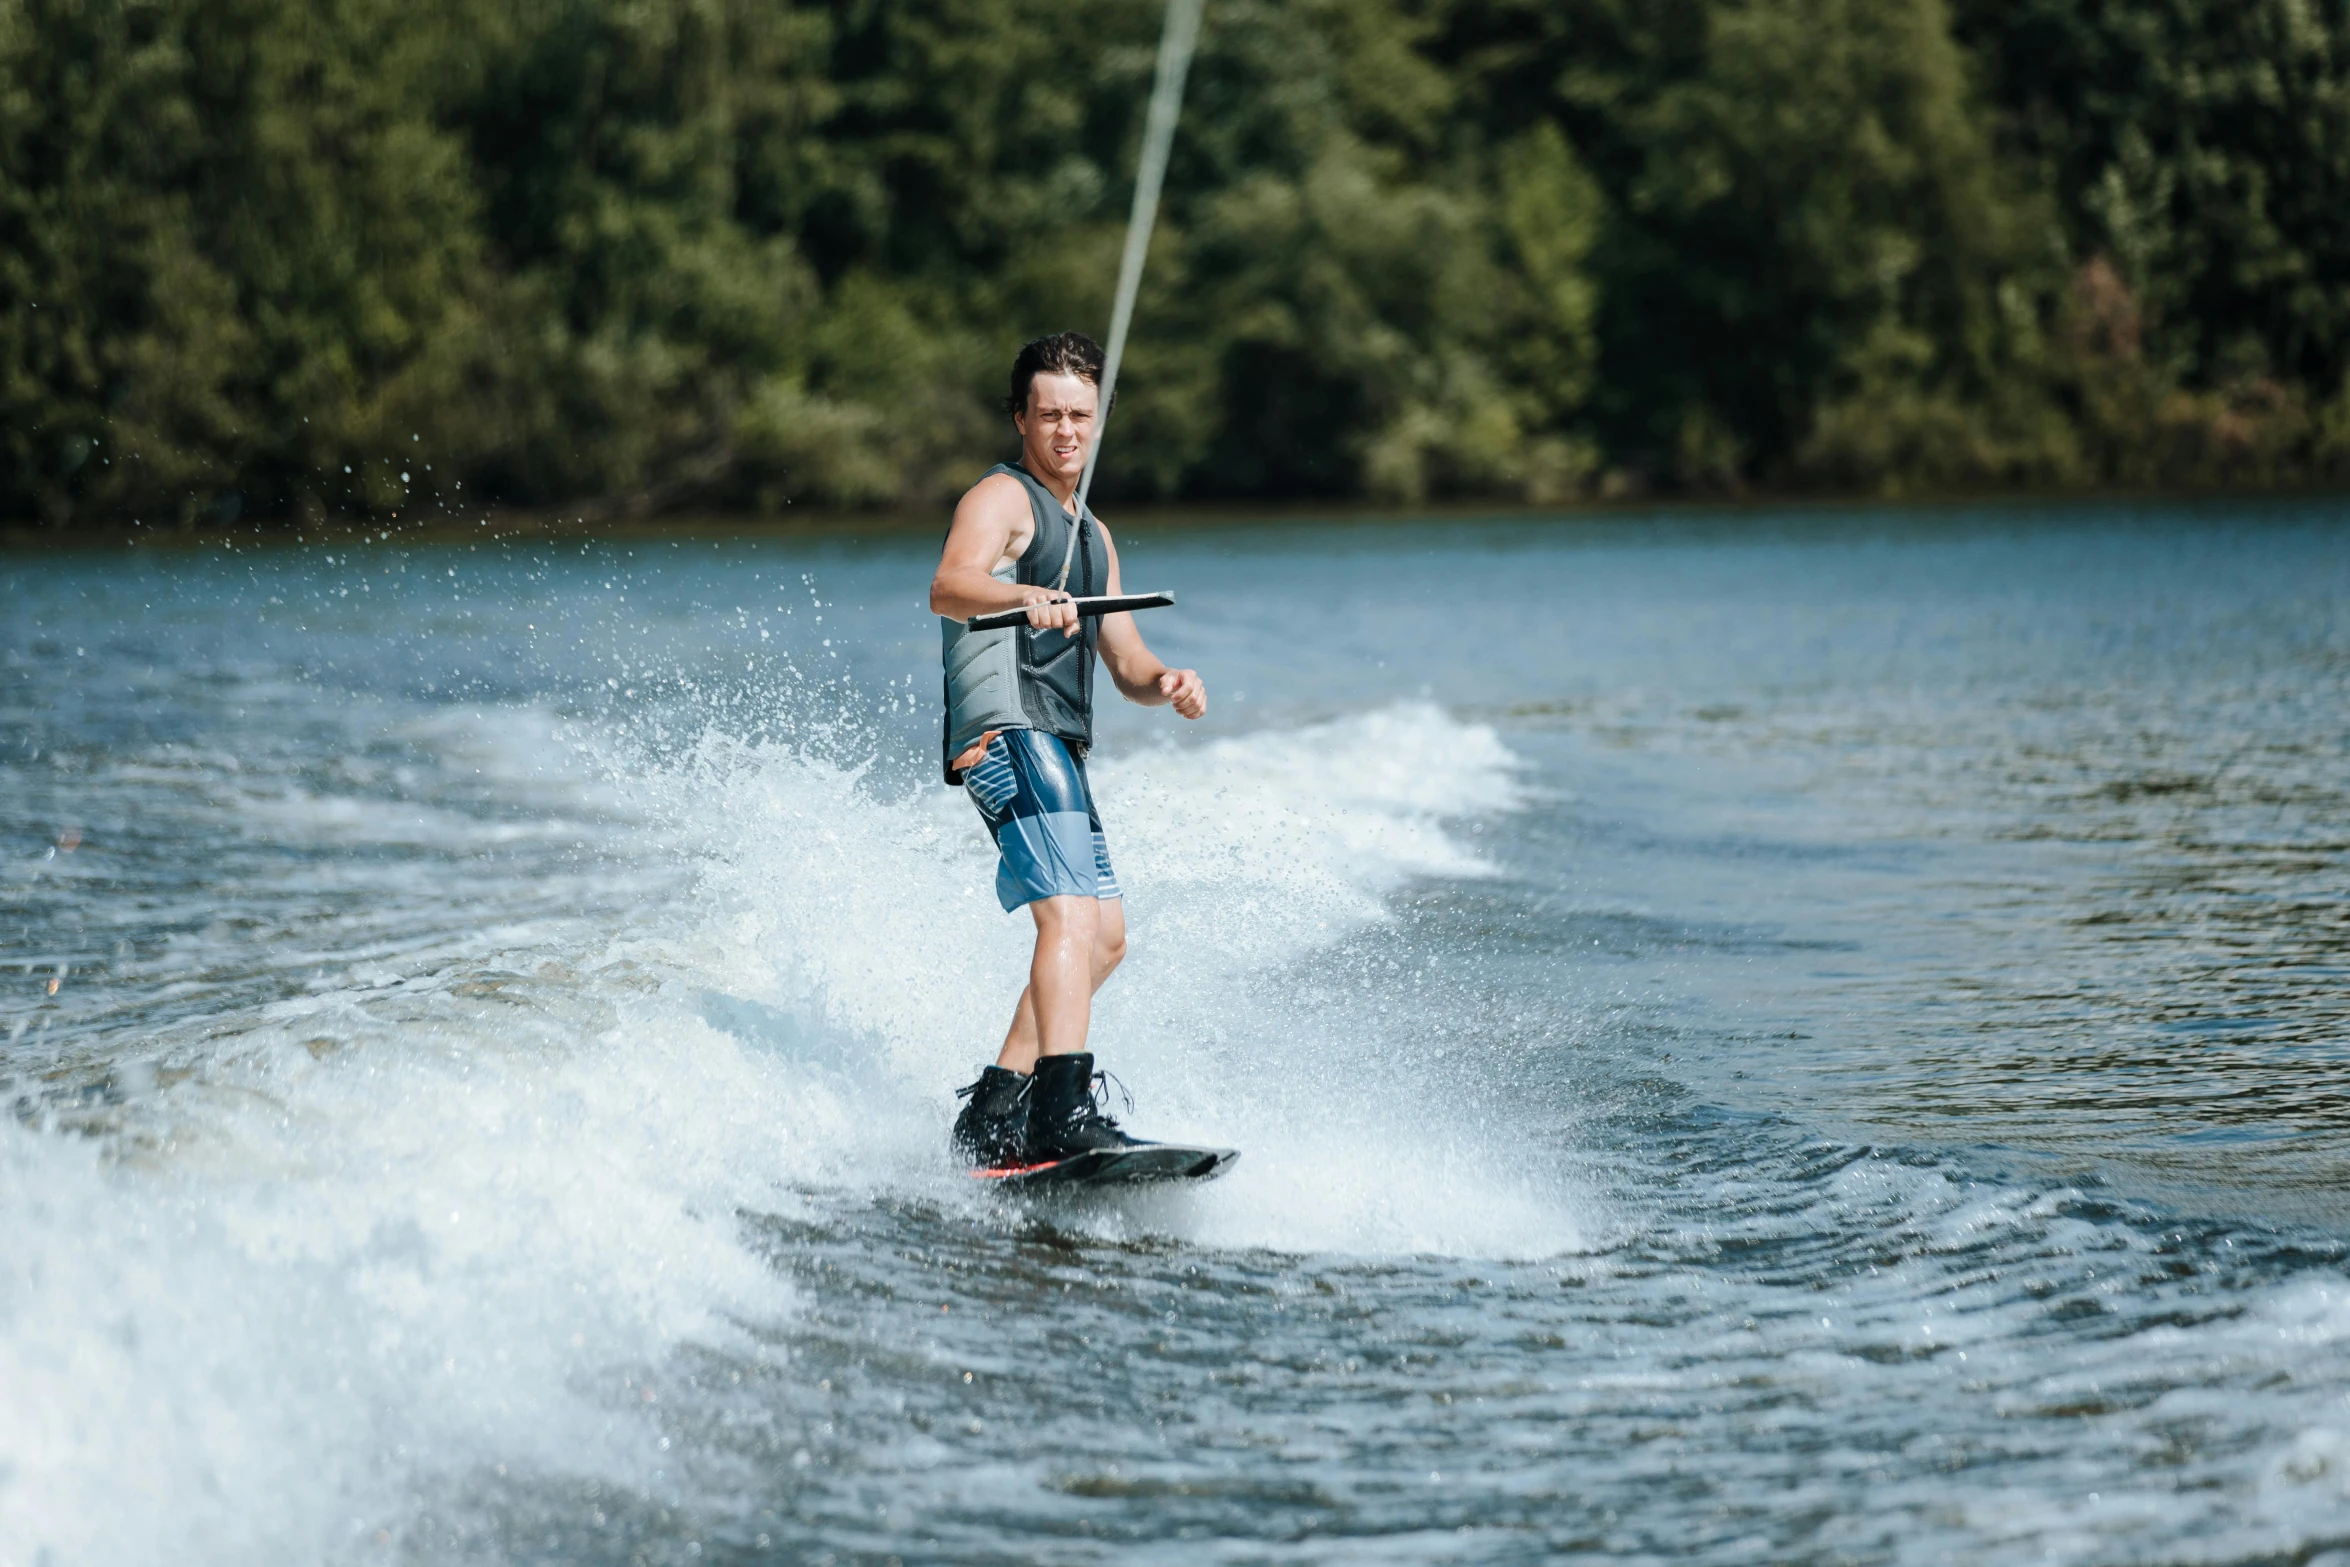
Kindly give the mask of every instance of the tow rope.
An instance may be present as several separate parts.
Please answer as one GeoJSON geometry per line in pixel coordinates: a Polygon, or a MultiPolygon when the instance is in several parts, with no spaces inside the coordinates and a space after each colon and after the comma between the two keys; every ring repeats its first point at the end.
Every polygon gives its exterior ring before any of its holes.
{"type": "MultiPolygon", "coordinates": [[[[1096,431],[1078,487],[1074,516],[1081,523],[1097,465],[1180,110],[1184,83],[1199,34],[1203,0],[1169,0],[1157,56],[1155,79],[1148,108],[1137,179],[1122,256],[1096,420],[1096,431]]],[[[1074,548],[1066,553],[1057,592],[1065,590],[1074,548]]]]}

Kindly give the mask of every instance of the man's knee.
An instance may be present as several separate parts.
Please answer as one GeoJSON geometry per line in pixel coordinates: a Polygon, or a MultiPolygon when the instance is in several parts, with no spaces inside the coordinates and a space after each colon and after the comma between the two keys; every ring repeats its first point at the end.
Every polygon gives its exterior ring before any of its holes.
{"type": "Polygon", "coordinates": [[[1095,946],[1096,970],[1105,975],[1116,968],[1127,954],[1127,938],[1122,924],[1104,920],[1098,925],[1095,946]]]}
{"type": "Polygon", "coordinates": [[[1096,940],[1099,924],[1097,900],[1065,894],[1039,900],[1030,905],[1040,936],[1049,940],[1077,939],[1090,945],[1096,940]]]}

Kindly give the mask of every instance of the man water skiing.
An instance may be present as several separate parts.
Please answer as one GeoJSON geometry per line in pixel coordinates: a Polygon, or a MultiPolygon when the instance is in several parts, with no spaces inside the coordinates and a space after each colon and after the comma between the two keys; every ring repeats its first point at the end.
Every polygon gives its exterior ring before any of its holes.
{"type": "Polygon", "coordinates": [[[1129,613],[1082,618],[1069,600],[1121,592],[1116,548],[1089,508],[1077,516],[1074,501],[1097,430],[1104,353],[1081,333],[1062,333],[1025,344],[1013,365],[1007,406],[1023,444],[1019,463],[994,466],[959,502],[930,591],[930,608],[942,618],[946,708],[944,746],[946,780],[965,787],[999,851],[996,894],[1007,913],[1026,906],[1037,928],[1032,966],[996,1063],[959,1094],[968,1101],[954,1125],[953,1142],[961,1155],[981,1166],[1039,1164],[1134,1143],[1100,1107],[1087,1039],[1091,997],[1125,955],[1124,909],[1083,765],[1092,740],[1093,663],[1097,652],[1121,696],[1143,705],[1170,705],[1187,720],[1204,715],[1207,693],[1196,671],[1169,669],[1147,649],[1129,613]],[[1027,626],[973,633],[963,623],[970,617],[1026,607],[1027,626]]]}

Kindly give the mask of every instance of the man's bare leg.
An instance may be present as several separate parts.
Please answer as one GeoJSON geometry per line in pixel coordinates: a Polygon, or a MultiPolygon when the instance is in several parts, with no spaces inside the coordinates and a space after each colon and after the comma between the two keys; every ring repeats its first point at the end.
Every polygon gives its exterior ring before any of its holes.
{"type": "Polygon", "coordinates": [[[1090,999],[1121,962],[1127,948],[1122,898],[1104,900],[1067,896],[1041,900],[1030,905],[1039,931],[1029,985],[1023,990],[996,1065],[1025,1075],[1032,1073],[1039,1054],[1073,1053],[1084,1050],[1090,1021],[1090,999]],[[1087,954],[1084,984],[1074,984],[1068,954],[1073,950],[1087,954]],[[1035,999],[1041,987],[1048,994],[1041,1027],[1035,999]],[[1069,1026],[1069,991],[1075,990],[1073,1031],[1069,1026]],[[1075,942],[1082,923],[1091,923],[1089,938],[1075,942]]]}

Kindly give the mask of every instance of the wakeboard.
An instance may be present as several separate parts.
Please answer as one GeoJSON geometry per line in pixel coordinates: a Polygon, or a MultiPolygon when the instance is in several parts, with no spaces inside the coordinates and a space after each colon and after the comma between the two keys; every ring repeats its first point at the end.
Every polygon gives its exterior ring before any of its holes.
{"type": "Polygon", "coordinates": [[[1158,1183],[1204,1181],[1224,1174],[1239,1157],[1237,1150],[1162,1144],[1139,1144],[1132,1147],[1091,1151],[1045,1163],[972,1169],[969,1176],[1000,1191],[1027,1193],[1158,1183]]]}

